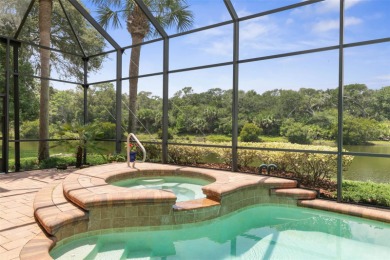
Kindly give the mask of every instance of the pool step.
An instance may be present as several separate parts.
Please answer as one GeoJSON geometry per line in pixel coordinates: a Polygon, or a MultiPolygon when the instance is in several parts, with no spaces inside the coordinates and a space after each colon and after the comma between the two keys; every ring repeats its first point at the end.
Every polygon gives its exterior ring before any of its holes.
{"type": "Polygon", "coordinates": [[[313,200],[317,198],[317,192],[313,190],[310,190],[298,188],[289,188],[287,189],[272,189],[270,190],[270,194],[276,196],[293,198],[299,200],[313,200]]]}
{"type": "Polygon", "coordinates": [[[201,199],[197,199],[188,201],[177,202],[173,207],[173,210],[176,211],[194,210],[195,209],[206,208],[211,207],[220,206],[220,203],[216,201],[206,198],[199,198],[201,199]]]}
{"type": "Polygon", "coordinates": [[[34,214],[37,220],[48,234],[54,235],[62,228],[66,227],[70,228],[68,224],[78,223],[77,226],[71,224],[72,232],[67,231],[67,233],[84,232],[86,231],[86,223],[84,231],[84,227],[83,222],[87,223],[88,217],[88,213],[67,200],[64,196],[62,182],[56,183],[50,184],[39,191],[36,196],[33,204],[34,214]]]}

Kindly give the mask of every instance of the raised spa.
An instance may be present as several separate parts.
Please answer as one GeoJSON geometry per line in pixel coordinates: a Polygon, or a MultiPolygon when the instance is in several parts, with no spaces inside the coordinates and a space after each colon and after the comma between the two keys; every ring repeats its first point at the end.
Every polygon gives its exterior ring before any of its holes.
{"type": "Polygon", "coordinates": [[[161,176],[159,177],[144,177],[127,179],[110,183],[115,186],[126,187],[133,189],[159,189],[173,192],[177,197],[177,202],[190,200],[202,198],[206,197],[202,190],[202,187],[212,182],[203,179],[175,176],[161,176]]]}
{"type": "Polygon", "coordinates": [[[382,223],[344,215],[304,208],[269,205],[257,205],[211,220],[198,223],[177,226],[132,228],[116,232],[102,230],[100,235],[95,235],[88,233],[77,235],[58,244],[51,252],[51,256],[55,259],[197,259],[303,259],[387,259],[390,251],[390,225],[382,223]]]}

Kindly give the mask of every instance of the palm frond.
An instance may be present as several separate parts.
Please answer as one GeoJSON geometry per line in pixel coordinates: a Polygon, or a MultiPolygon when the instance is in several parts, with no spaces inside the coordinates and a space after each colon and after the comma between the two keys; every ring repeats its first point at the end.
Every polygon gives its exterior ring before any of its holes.
{"type": "MultiPolygon", "coordinates": [[[[93,3],[99,6],[113,6],[111,7],[116,8],[121,7],[122,3],[122,0],[91,0],[92,2],[93,3]]],[[[128,2],[130,1],[125,1],[128,2]]]]}
{"type": "Polygon", "coordinates": [[[120,18],[119,20],[118,12],[120,11],[113,11],[110,7],[106,5],[107,6],[100,6],[98,10],[97,9],[98,17],[98,21],[106,30],[111,24],[113,28],[122,28],[122,24],[120,18]]]}

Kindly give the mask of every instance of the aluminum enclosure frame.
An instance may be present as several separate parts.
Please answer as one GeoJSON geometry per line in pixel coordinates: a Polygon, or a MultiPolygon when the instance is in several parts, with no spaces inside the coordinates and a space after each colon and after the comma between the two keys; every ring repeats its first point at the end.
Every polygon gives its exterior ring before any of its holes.
{"type": "MultiPolygon", "coordinates": [[[[314,0],[302,2],[239,18],[230,0],[223,0],[232,20],[230,20],[180,33],[169,35],[160,25],[142,0],[134,0],[161,36],[161,38],[146,41],[139,45],[145,45],[163,41],[163,71],[159,72],[140,75],[136,78],[140,78],[163,75],[163,117],[162,122],[163,137],[162,142],[148,142],[162,145],[162,163],[169,163],[168,153],[169,145],[197,146],[221,148],[232,148],[232,171],[238,171],[238,159],[237,154],[239,149],[247,149],[272,151],[330,154],[337,154],[337,201],[342,202],[342,164],[344,155],[390,158],[390,154],[361,153],[357,152],[344,152],[342,143],[343,135],[343,122],[344,70],[344,49],[353,47],[390,42],[390,37],[369,40],[344,44],[344,0],[340,0],[339,35],[339,43],[336,45],[291,52],[240,60],[239,55],[239,42],[240,22],[301,7],[318,3],[325,0],[314,0]],[[337,152],[330,151],[275,149],[248,147],[242,147],[238,145],[238,101],[239,79],[239,65],[246,63],[321,52],[331,51],[337,49],[339,54],[338,67],[338,129],[337,152]],[[168,141],[168,110],[169,74],[219,67],[228,66],[233,66],[232,85],[233,94],[232,103],[232,146],[224,146],[176,143],[168,141]],[[233,23],[233,61],[169,70],[169,39],[228,25],[233,23]]],[[[117,153],[121,152],[122,133],[121,124],[122,115],[121,108],[122,82],[131,78],[122,76],[122,58],[124,50],[136,47],[131,45],[122,47],[116,42],[76,0],[59,0],[62,6],[62,1],[68,1],[111,45],[115,49],[96,54],[86,56],[68,17],[67,19],[82,51],[83,55],[61,51],[56,49],[22,41],[17,42],[68,54],[80,57],[84,62],[84,82],[78,82],[24,75],[14,74],[18,77],[31,77],[84,86],[84,124],[88,123],[88,111],[87,92],[90,85],[112,82],[116,82],[116,130],[115,149],[117,153]],[[116,78],[98,82],[88,82],[88,59],[116,52],[116,78]]],[[[17,39],[20,33],[35,0],[32,0],[13,39],[3,37],[7,45],[7,62],[10,57],[10,50],[9,45],[17,39]]],[[[9,90],[9,77],[12,69],[7,65],[6,70],[8,80],[6,84],[9,90]]],[[[20,167],[20,147],[14,155],[20,167]]],[[[15,140],[7,140],[19,144],[24,140],[20,140],[15,133],[15,140]]],[[[15,123],[15,128],[19,129],[19,122],[15,123]]],[[[65,8],[62,9],[67,17],[65,8]]],[[[8,96],[6,92],[6,101],[8,96]]]]}

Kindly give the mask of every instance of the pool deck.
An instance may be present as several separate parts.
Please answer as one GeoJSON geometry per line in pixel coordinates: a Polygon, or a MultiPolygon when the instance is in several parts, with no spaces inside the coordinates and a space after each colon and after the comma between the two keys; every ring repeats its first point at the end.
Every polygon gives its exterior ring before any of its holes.
{"type": "Polygon", "coordinates": [[[59,183],[71,172],[76,169],[64,170],[59,171],[51,169],[52,170],[41,170],[4,174],[0,175],[0,259],[7,260],[18,259],[21,251],[23,247],[30,239],[34,238],[37,234],[43,232],[37,224],[34,218],[33,207],[33,203],[36,193],[41,189],[51,183],[59,183]]]}
{"type": "MultiPolygon", "coordinates": [[[[68,175],[75,169],[63,171],[51,170],[44,170],[15,173],[0,176],[0,259],[20,259],[20,252],[29,240],[35,237],[41,248],[49,248],[50,245],[45,237],[39,238],[43,235],[41,227],[35,223],[33,208],[34,199],[37,194],[48,199],[45,203],[56,204],[56,211],[63,213],[64,219],[55,219],[52,225],[53,229],[59,224],[63,224],[70,219],[78,218],[82,220],[86,217],[81,209],[73,206],[63,200],[62,193],[61,184],[68,175]]],[[[382,221],[390,223],[390,210],[385,210],[339,203],[312,198],[312,193],[294,188],[288,180],[285,189],[272,189],[270,194],[281,197],[291,197],[298,198],[298,205],[343,213],[382,221]]],[[[119,197],[112,197],[100,194],[101,188],[96,189],[90,186],[96,180],[91,182],[91,173],[96,171],[96,166],[82,171],[83,175],[77,172],[69,176],[68,180],[75,180],[77,185],[83,186],[90,194],[84,193],[88,199],[82,203],[89,202],[91,206],[104,200],[112,202],[113,200],[124,201],[119,197]]],[[[210,197],[216,190],[218,194],[227,193],[233,189],[237,188],[237,181],[240,179],[248,184],[252,175],[244,174],[228,173],[233,174],[235,179],[224,179],[229,183],[217,183],[208,190],[210,197]]],[[[184,203],[175,204],[175,210],[189,210],[200,207],[217,205],[215,200],[202,199],[184,203]]],[[[106,178],[118,171],[128,171],[123,164],[111,164],[98,168],[110,169],[111,173],[99,173],[107,175],[94,184],[102,185],[101,180],[106,178]]],[[[116,192],[118,187],[103,185],[107,189],[116,192]]],[[[161,194],[154,194],[151,196],[161,198],[161,194]]],[[[149,167],[154,164],[144,164],[143,167],[149,167]]],[[[172,166],[177,168],[184,169],[189,167],[172,166]]],[[[53,219],[51,215],[43,213],[47,217],[53,219]]],[[[150,193],[147,193],[145,199],[149,199],[150,193]]],[[[264,182],[269,177],[265,176],[264,182]]],[[[68,182],[69,187],[73,185],[68,182]]]]}

